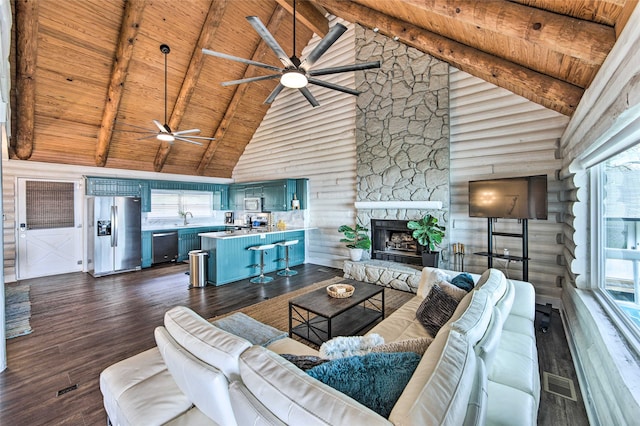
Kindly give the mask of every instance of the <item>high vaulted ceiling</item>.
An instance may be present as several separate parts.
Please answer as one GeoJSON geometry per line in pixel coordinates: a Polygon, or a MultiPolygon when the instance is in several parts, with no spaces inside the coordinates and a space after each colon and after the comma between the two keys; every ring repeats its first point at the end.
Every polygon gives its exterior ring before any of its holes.
{"type": "MultiPolygon", "coordinates": [[[[287,53],[292,53],[292,0],[108,0],[20,0],[13,3],[14,34],[10,59],[12,66],[12,133],[9,156],[16,159],[192,175],[230,177],[234,167],[269,107],[262,103],[277,84],[277,79],[225,87],[219,83],[266,73],[259,68],[202,54],[202,47],[278,66],[280,62],[246,20],[246,16],[258,16],[287,53]],[[169,45],[167,84],[167,124],[174,130],[200,128],[200,136],[217,138],[200,146],[177,141],[172,145],[140,132],[138,128],[154,130],[153,118],[164,124],[164,57],[159,48],[164,42],[169,45]]],[[[616,41],[638,0],[354,0],[297,0],[296,53],[297,57],[315,32],[323,37],[328,30],[326,12],[385,34],[543,106],[570,116],[616,41]]]]}

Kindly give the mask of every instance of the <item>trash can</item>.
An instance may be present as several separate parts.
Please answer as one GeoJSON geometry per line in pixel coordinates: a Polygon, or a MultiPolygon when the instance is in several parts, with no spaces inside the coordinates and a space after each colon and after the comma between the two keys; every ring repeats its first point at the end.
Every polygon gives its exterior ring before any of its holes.
{"type": "Polygon", "coordinates": [[[188,252],[190,265],[189,270],[189,283],[190,287],[205,287],[207,283],[207,275],[208,251],[204,250],[193,250],[188,252]]]}

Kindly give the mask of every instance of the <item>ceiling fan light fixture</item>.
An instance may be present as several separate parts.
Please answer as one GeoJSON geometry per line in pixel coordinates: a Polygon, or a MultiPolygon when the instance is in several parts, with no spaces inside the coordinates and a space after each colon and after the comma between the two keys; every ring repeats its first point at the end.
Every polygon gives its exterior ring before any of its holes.
{"type": "Polygon", "coordinates": [[[160,133],[156,136],[158,140],[168,142],[173,142],[175,141],[175,137],[171,134],[167,133],[160,133]]]}
{"type": "Polygon", "coordinates": [[[302,72],[293,68],[292,70],[285,70],[279,82],[284,86],[290,88],[302,88],[306,86],[308,82],[306,75],[302,72]]]}

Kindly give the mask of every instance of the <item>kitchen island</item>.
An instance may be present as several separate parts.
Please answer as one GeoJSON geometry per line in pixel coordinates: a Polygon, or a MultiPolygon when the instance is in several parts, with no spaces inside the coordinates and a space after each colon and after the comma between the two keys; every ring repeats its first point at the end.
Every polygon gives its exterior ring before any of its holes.
{"type": "MultiPolygon", "coordinates": [[[[298,240],[298,244],[289,247],[289,267],[305,263],[305,228],[292,228],[283,231],[277,230],[255,230],[246,229],[230,231],[210,232],[197,234],[201,237],[201,249],[209,252],[207,278],[208,284],[221,285],[259,275],[260,252],[247,250],[252,246],[271,244],[291,240],[298,240]]],[[[264,270],[266,275],[285,268],[285,248],[277,246],[265,252],[264,260],[265,264],[264,270]]]]}

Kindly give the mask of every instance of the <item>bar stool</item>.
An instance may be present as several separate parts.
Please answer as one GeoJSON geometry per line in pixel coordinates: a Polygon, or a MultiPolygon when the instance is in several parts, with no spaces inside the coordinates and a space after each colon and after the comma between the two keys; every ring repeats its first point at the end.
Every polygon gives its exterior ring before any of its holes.
{"type": "Polygon", "coordinates": [[[292,276],[297,274],[297,271],[289,269],[289,246],[293,245],[298,244],[299,240],[290,240],[288,241],[282,241],[275,244],[279,246],[285,247],[285,255],[284,259],[278,259],[281,260],[285,260],[285,269],[277,272],[277,275],[282,276],[292,276]]]}
{"type": "Polygon", "coordinates": [[[260,263],[252,266],[260,266],[260,275],[255,277],[250,280],[251,283],[267,283],[273,281],[273,278],[264,275],[264,257],[265,251],[274,248],[276,244],[263,244],[265,245],[252,246],[247,249],[249,250],[256,251],[260,251],[260,263]]]}

